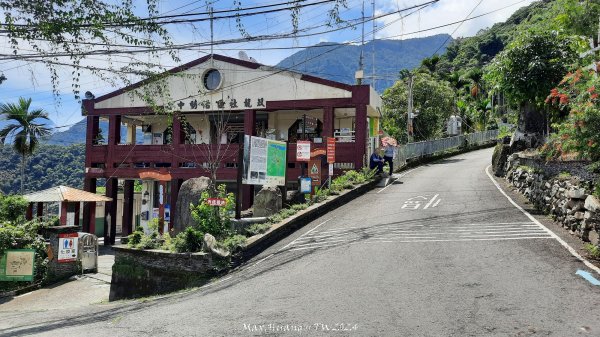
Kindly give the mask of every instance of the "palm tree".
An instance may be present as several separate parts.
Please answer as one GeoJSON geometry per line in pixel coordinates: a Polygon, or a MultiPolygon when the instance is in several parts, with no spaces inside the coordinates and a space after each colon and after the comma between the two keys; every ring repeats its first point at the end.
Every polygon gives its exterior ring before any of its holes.
{"type": "Polygon", "coordinates": [[[36,123],[36,120],[43,119],[49,120],[47,113],[41,109],[37,109],[30,111],[31,99],[19,98],[18,104],[10,103],[6,103],[0,104],[0,119],[9,121],[9,124],[0,130],[0,144],[4,145],[6,141],[11,141],[15,151],[21,155],[21,184],[20,191],[22,195],[24,191],[25,165],[27,156],[33,153],[39,143],[41,138],[50,134],[50,131],[44,124],[36,123]]]}

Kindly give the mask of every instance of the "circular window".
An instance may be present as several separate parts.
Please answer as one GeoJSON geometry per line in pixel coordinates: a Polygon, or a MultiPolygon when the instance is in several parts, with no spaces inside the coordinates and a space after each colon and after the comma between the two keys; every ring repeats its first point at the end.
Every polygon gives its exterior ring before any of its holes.
{"type": "Polygon", "coordinates": [[[204,74],[203,81],[205,88],[209,90],[214,90],[218,88],[220,86],[221,82],[221,75],[219,71],[215,69],[210,69],[204,74]]]}

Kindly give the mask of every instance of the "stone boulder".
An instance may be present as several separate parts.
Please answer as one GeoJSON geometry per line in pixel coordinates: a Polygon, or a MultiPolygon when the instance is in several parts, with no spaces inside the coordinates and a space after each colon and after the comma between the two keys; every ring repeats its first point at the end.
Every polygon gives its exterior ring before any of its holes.
{"type": "Polygon", "coordinates": [[[210,186],[210,179],[207,177],[199,177],[197,178],[192,178],[185,181],[182,185],[179,190],[177,204],[175,212],[174,224],[173,229],[175,234],[182,232],[183,230],[191,225],[193,221],[190,210],[190,204],[197,205],[203,191],[205,191],[210,186]]]}
{"type": "Polygon", "coordinates": [[[203,251],[222,257],[227,257],[231,254],[226,250],[219,247],[218,247],[216,238],[207,232],[204,236],[203,241],[203,251]]]}
{"type": "Polygon", "coordinates": [[[598,200],[595,196],[591,196],[591,195],[587,197],[585,201],[585,208],[590,211],[593,212],[600,212],[600,200],[598,200]]]}
{"type": "Polygon", "coordinates": [[[492,168],[494,175],[499,176],[504,176],[506,172],[505,171],[507,160],[510,153],[510,146],[502,144],[497,144],[494,150],[492,161],[492,168]]]}
{"type": "Polygon", "coordinates": [[[263,217],[270,216],[279,212],[282,208],[283,203],[281,190],[276,186],[267,186],[265,185],[257,194],[254,199],[254,203],[253,207],[254,213],[252,214],[256,217],[263,217]]]}

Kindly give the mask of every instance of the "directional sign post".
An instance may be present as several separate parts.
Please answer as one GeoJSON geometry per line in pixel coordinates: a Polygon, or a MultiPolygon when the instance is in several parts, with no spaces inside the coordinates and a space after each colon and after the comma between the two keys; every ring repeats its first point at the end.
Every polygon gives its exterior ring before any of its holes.
{"type": "Polygon", "coordinates": [[[309,161],[309,176],[312,180],[312,185],[315,186],[320,186],[321,180],[321,160],[316,159],[318,160],[313,160],[309,161]]]}

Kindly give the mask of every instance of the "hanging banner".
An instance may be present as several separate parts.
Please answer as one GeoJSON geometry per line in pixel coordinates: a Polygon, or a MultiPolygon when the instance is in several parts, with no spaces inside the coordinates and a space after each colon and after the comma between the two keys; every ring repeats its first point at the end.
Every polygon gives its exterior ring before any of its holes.
{"type": "Polygon", "coordinates": [[[4,255],[0,257],[0,281],[33,281],[34,269],[35,253],[35,249],[16,249],[14,250],[6,250],[4,255]]]}
{"type": "Polygon", "coordinates": [[[244,143],[244,156],[243,169],[244,171],[242,181],[243,184],[259,185],[285,185],[285,179],[287,164],[287,143],[253,136],[246,136],[244,143]]]}
{"type": "Polygon", "coordinates": [[[311,157],[311,152],[310,154],[311,146],[311,142],[309,141],[297,141],[296,156],[296,161],[309,161],[311,157]]]}
{"type": "Polygon", "coordinates": [[[332,137],[328,137],[327,140],[327,162],[331,164],[335,163],[335,159],[336,139],[332,137]]]}
{"type": "Polygon", "coordinates": [[[59,240],[58,245],[58,257],[57,262],[62,263],[67,262],[71,262],[76,261],[77,257],[78,241],[78,233],[66,233],[64,234],[59,234],[58,239],[59,240]]]}

